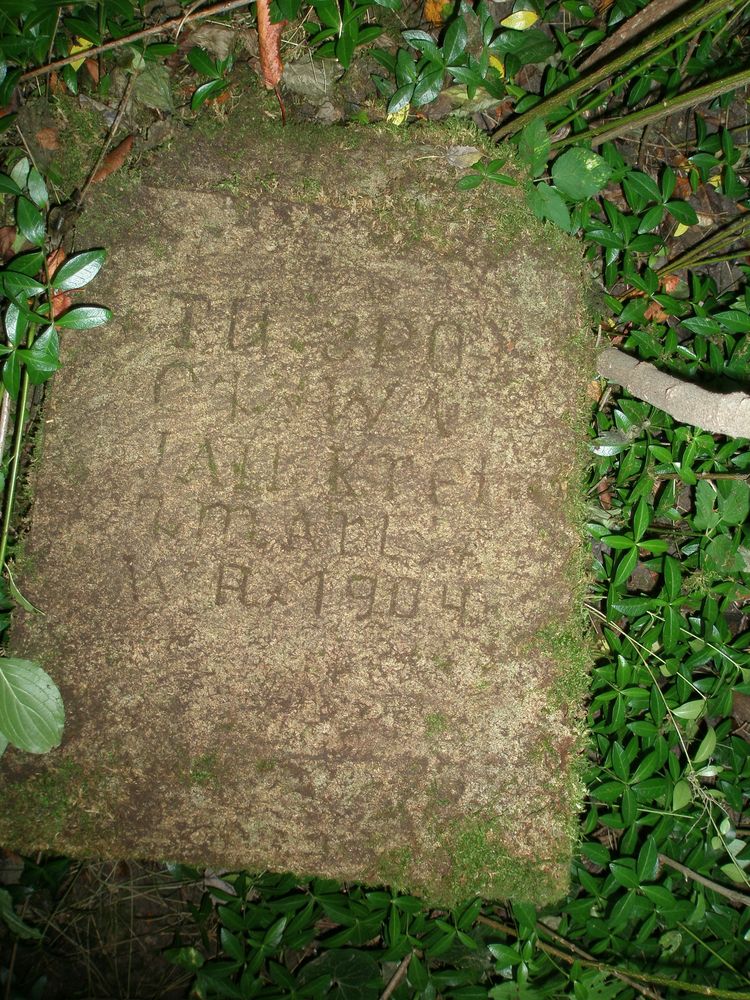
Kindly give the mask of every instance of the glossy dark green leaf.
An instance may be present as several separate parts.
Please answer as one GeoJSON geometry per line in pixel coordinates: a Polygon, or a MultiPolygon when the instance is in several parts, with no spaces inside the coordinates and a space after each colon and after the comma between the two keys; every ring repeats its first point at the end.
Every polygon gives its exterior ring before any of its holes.
{"type": "Polygon", "coordinates": [[[446,65],[450,65],[456,62],[465,49],[468,41],[468,33],[465,20],[460,15],[450,24],[446,30],[442,46],[443,57],[446,65]]]}
{"type": "Polygon", "coordinates": [[[574,201],[579,201],[594,195],[607,183],[612,170],[603,158],[589,149],[575,148],[562,153],[554,162],[552,168],[552,177],[557,188],[574,201]]]}
{"type": "Polygon", "coordinates": [[[60,266],[55,274],[52,282],[55,290],[64,291],[81,288],[90,282],[98,273],[106,258],[106,251],[102,249],[81,252],[71,257],[60,266]]]}
{"type": "Polygon", "coordinates": [[[9,194],[15,196],[22,196],[23,192],[21,188],[12,178],[4,174],[0,174],[0,194],[9,194]]]}
{"type": "Polygon", "coordinates": [[[108,308],[92,306],[78,306],[70,309],[55,320],[55,326],[73,329],[90,329],[107,323],[111,319],[112,313],[108,308]]]}
{"type": "Polygon", "coordinates": [[[31,348],[17,350],[16,354],[24,364],[28,373],[29,381],[33,384],[41,384],[52,376],[60,368],[59,351],[59,340],[58,335],[54,327],[49,327],[35,340],[31,348]]]}
{"type": "Polygon", "coordinates": [[[23,234],[26,240],[36,246],[40,246],[45,242],[46,230],[44,217],[37,207],[28,199],[24,197],[19,197],[16,203],[16,219],[19,231],[23,234]]]}

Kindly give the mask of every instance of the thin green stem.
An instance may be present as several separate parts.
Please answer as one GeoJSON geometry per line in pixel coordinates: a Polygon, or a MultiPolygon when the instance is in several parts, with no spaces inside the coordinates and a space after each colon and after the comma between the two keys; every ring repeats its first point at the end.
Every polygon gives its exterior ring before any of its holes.
{"type": "MultiPolygon", "coordinates": [[[[12,453],[3,513],[2,528],[0,532],[0,568],[4,568],[6,557],[11,520],[13,511],[25,422],[29,383],[27,370],[24,366],[21,376],[20,387],[16,406],[12,453]]],[[[33,339],[30,332],[29,337],[29,347],[33,339]]]]}
{"type": "MultiPolygon", "coordinates": [[[[674,20],[659,30],[649,34],[644,40],[621,55],[567,86],[507,124],[494,133],[497,140],[519,131],[536,118],[544,118],[585,92],[590,90],[619,71],[653,50],[658,50],[656,58],[664,53],[660,47],[688,29],[703,26],[719,14],[728,13],[738,5],[739,0],[711,0],[674,20]]],[[[672,42],[669,49],[687,39],[684,35],[678,43],[672,42]]],[[[615,87],[620,86],[623,81],[618,81],[615,87]]]]}
{"type": "Polygon", "coordinates": [[[750,70],[744,70],[720,81],[716,81],[675,96],[621,118],[615,123],[606,124],[578,133],[566,137],[553,143],[553,148],[559,148],[582,140],[594,140],[592,145],[598,145],[634,129],[644,126],[676,112],[714,98],[745,85],[750,81],[750,70]]]}
{"type": "MultiPolygon", "coordinates": [[[[4,572],[18,477],[20,466],[20,459],[24,435],[29,385],[28,370],[24,364],[21,374],[19,391],[16,405],[11,458],[3,511],[2,524],[0,531],[0,575],[4,572]]],[[[44,262],[47,303],[50,314],[50,323],[53,319],[53,288],[46,253],[44,262]]],[[[26,348],[32,347],[36,334],[37,326],[32,324],[29,329],[26,341],[26,348]]]]}

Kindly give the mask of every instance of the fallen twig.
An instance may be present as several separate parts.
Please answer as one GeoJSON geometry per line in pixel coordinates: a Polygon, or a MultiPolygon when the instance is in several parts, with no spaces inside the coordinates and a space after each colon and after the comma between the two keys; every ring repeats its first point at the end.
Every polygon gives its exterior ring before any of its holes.
{"type": "Polygon", "coordinates": [[[76,207],[80,207],[90,186],[94,182],[103,162],[104,158],[121,121],[129,102],[130,96],[135,80],[135,74],[132,74],[129,79],[119,106],[116,116],[108,133],[97,160],[76,200],[76,207]]]}
{"type": "Polygon", "coordinates": [[[658,369],[648,362],[642,362],[614,348],[607,348],[597,356],[597,368],[600,375],[622,386],[635,396],[662,410],[680,422],[699,427],[707,431],[733,437],[750,438],[750,394],[739,392],[723,394],[710,391],[658,369]]]}
{"type": "Polygon", "coordinates": [[[687,878],[698,883],[723,896],[732,902],[742,906],[750,906],[750,896],[728,887],[715,882],[663,854],[659,854],[659,863],[671,867],[687,878]]]}
{"type": "MultiPolygon", "coordinates": [[[[636,981],[623,971],[604,965],[575,945],[553,932],[543,924],[537,924],[537,928],[541,931],[549,934],[572,950],[572,954],[538,939],[534,943],[539,949],[570,964],[577,961],[586,966],[606,971],[635,989],[639,994],[652,1000],[662,1000],[661,995],[636,981]]],[[[480,915],[477,921],[516,938],[518,934],[517,930],[513,927],[480,915]]]]}
{"type": "MultiPolygon", "coordinates": [[[[253,0],[227,0],[204,10],[199,10],[189,15],[182,15],[115,40],[110,41],[86,50],[85,54],[87,58],[130,44],[141,39],[155,34],[167,32],[173,29],[179,29],[184,23],[195,19],[213,17],[247,5],[253,0]]],[[[21,75],[18,82],[24,82],[31,79],[48,74],[64,66],[81,59],[81,53],[76,53],[31,70],[21,75]]]]}
{"type": "Polygon", "coordinates": [[[406,976],[409,964],[414,953],[413,949],[404,957],[380,996],[380,1000],[388,1000],[392,995],[406,976]]]}

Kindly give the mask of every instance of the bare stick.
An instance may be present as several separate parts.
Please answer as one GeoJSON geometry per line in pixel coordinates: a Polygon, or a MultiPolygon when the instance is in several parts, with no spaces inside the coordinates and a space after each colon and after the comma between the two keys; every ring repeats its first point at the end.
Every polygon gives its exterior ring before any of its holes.
{"type": "Polygon", "coordinates": [[[614,348],[607,348],[597,357],[597,368],[600,375],[622,386],[635,396],[666,412],[678,421],[702,428],[707,431],[733,437],[750,438],[750,396],[743,392],[723,394],[709,391],[664,372],[647,362],[642,362],[614,348]]]}
{"type": "Polygon", "coordinates": [[[388,1000],[392,995],[406,976],[409,964],[414,953],[411,950],[402,960],[395,972],[391,978],[380,996],[380,1000],[388,1000]]]}
{"type": "Polygon", "coordinates": [[[660,853],[659,862],[674,869],[684,876],[702,885],[723,896],[739,906],[750,906],[750,896],[715,882],[705,877],[665,855],[660,853]]]}
{"type": "MultiPolygon", "coordinates": [[[[652,1000],[662,1000],[661,994],[639,983],[620,970],[605,966],[590,955],[570,942],[553,932],[543,924],[537,923],[537,929],[542,932],[550,934],[575,953],[571,954],[537,938],[535,946],[546,953],[570,964],[579,961],[586,966],[606,971],[629,985],[642,995],[652,1000]]],[[[517,938],[519,933],[513,927],[481,915],[477,918],[477,922],[517,938]]]]}
{"type": "Polygon", "coordinates": [[[173,18],[164,22],[133,33],[120,39],[114,40],[88,49],[83,53],[76,53],[29,71],[21,75],[18,82],[23,82],[52,72],[84,57],[89,58],[104,52],[127,45],[151,35],[161,33],[180,28],[185,22],[200,18],[206,18],[219,15],[247,5],[253,0],[227,0],[204,10],[196,11],[192,14],[173,18]]]}
{"type": "Polygon", "coordinates": [[[132,74],[129,79],[122,98],[115,118],[109,131],[98,158],[85,183],[76,201],[77,207],[80,207],[91,184],[102,163],[129,103],[130,96],[135,80],[135,74],[132,74]]]}
{"type": "Polygon", "coordinates": [[[2,403],[0,406],[0,462],[1,464],[4,453],[9,424],[11,404],[9,395],[4,388],[2,391],[2,403]]]}

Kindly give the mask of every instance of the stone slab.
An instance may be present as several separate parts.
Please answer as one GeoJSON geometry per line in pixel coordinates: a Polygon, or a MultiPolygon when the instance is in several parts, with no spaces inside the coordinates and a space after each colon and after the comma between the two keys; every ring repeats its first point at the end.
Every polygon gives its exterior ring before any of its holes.
{"type": "Polygon", "coordinates": [[[586,376],[577,339],[584,321],[578,252],[527,215],[517,191],[457,193],[446,153],[462,139],[434,129],[405,138],[383,129],[278,129],[252,117],[245,133],[197,135],[146,170],[142,181],[115,177],[92,208],[84,245],[107,244],[112,256],[90,293],[116,312],[111,326],[65,337],[65,362],[46,403],[22,587],[47,617],[22,616],[14,637],[22,654],[39,658],[61,686],[68,713],[63,745],[43,759],[8,751],[0,767],[5,809],[0,837],[8,845],[81,855],[136,856],[394,883],[438,901],[474,894],[546,900],[564,893],[580,790],[574,767],[581,665],[575,637],[578,538],[566,493],[580,461],[576,430],[586,376]]]}

